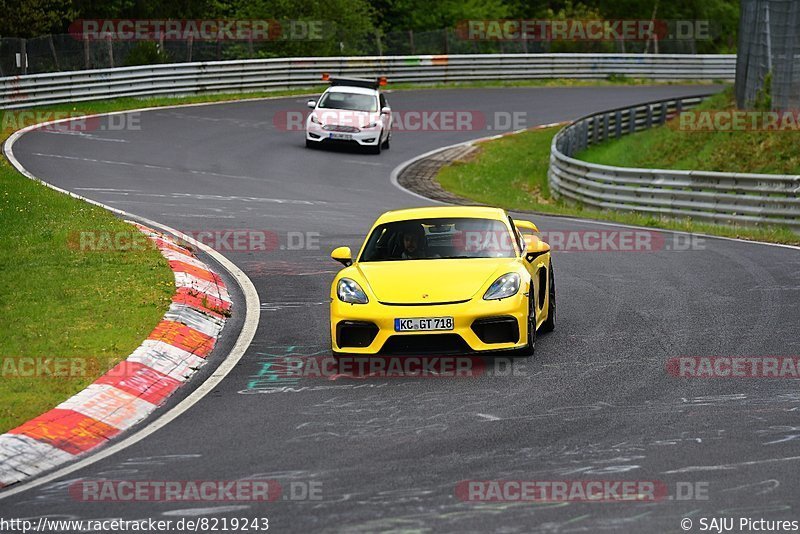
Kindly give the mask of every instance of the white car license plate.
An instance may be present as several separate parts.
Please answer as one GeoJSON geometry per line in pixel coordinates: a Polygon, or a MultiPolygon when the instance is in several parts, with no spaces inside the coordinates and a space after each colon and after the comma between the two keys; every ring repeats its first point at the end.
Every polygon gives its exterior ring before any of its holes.
{"type": "Polygon", "coordinates": [[[346,141],[352,140],[352,136],[351,134],[343,133],[329,133],[329,138],[333,140],[348,140],[346,141]]]}
{"type": "Polygon", "coordinates": [[[425,331],[454,330],[454,321],[453,317],[435,317],[433,318],[395,318],[395,331],[399,332],[412,331],[425,331]]]}

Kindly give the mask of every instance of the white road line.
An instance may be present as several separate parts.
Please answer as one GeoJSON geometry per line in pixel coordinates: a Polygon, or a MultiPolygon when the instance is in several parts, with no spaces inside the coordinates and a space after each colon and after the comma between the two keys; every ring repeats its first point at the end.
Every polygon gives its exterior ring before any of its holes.
{"type": "Polygon", "coordinates": [[[351,163],[370,166],[381,167],[385,165],[383,163],[355,160],[341,160],[346,163],[351,163]]]}
{"type": "MultiPolygon", "coordinates": [[[[7,139],[3,147],[4,153],[13,166],[26,177],[39,182],[52,189],[126,217],[141,221],[145,224],[172,234],[189,243],[206,253],[226,269],[239,285],[245,297],[245,315],[241,332],[228,355],[208,378],[178,404],[149,424],[123,440],[112,444],[87,457],[47,475],[8,489],[0,493],[1,500],[56,480],[95,463],[135,444],[166,426],[188,410],[217,387],[238,363],[253,340],[259,322],[260,312],[260,300],[252,282],[242,270],[224,256],[207,245],[172,228],[81,196],[48,183],[34,176],[16,158],[13,151],[14,144],[26,133],[47,124],[54,124],[68,121],[73,119],[65,119],[31,126],[15,132],[7,139]]],[[[119,114],[124,112],[110,113],[84,117],[85,118],[119,114]]]]}
{"type": "Polygon", "coordinates": [[[31,154],[35,156],[77,161],[138,168],[144,168],[156,170],[168,171],[178,173],[191,174],[244,180],[261,182],[268,181],[266,178],[261,178],[249,176],[236,175],[189,169],[180,169],[164,166],[157,165],[97,159],[35,152],[31,154]]]}
{"type": "Polygon", "coordinates": [[[78,136],[84,139],[94,140],[104,142],[129,143],[130,141],[124,139],[106,138],[96,136],[96,135],[78,131],[64,131],[42,130],[43,133],[47,133],[57,135],[69,135],[78,136]]]}
{"type": "Polygon", "coordinates": [[[723,470],[734,470],[740,467],[746,467],[765,464],[800,460],[800,456],[795,456],[793,457],[777,458],[744,462],[732,464],[726,464],[706,466],[690,466],[678,469],[663,472],[663,474],[675,474],[691,472],[697,472],[723,470]]]}

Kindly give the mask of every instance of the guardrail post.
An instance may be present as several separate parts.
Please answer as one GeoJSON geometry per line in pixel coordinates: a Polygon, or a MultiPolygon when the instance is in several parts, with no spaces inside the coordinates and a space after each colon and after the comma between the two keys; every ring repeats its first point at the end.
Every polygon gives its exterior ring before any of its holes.
{"type": "Polygon", "coordinates": [[[668,107],[667,102],[662,102],[661,105],[661,110],[659,120],[659,124],[665,124],[665,123],[667,119],[667,113],[668,107]]]}
{"type": "Polygon", "coordinates": [[[649,129],[650,128],[652,127],[653,121],[653,110],[651,105],[647,105],[646,113],[646,117],[645,128],[649,129]]]}
{"type": "Polygon", "coordinates": [[[85,69],[89,70],[91,68],[90,55],[90,46],[88,37],[85,33],[83,37],[83,41],[84,61],[85,69]]]}
{"type": "Polygon", "coordinates": [[[20,41],[20,65],[22,69],[22,74],[24,75],[28,74],[27,48],[27,40],[23,38],[20,41]]]}
{"type": "Polygon", "coordinates": [[[618,110],[615,114],[615,138],[620,138],[622,135],[622,111],[618,110]]]}
{"type": "Polygon", "coordinates": [[[112,40],[110,35],[109,34],[106,38],[108,55],[109,57],[109,65],[110,69],[115,67],[114,61],[113,46],[112,40]]]}
{"type": "Polygon", "coordinates": [[[61,71],[58,56],[55,48],[52,34],[48,34],[48,42],[51,52],[52,53],[55,65],[57,71],[61,71]]]}
{"type": "Polygon", "coordinates": [[[599,139],[599,116],[595,116],[593,119],[592,138],[592,144],[597,144],[599,139]]]}
{"type": "Polygon", "coordinates": [[[636,109],[637,108],[633,107],[628,109],[629,121],[629,133],[635,133],[636,129],[636,109]]]}
{"type": "Polygon", "coordinates": [[[579,150],[585,150],[588,146],[588,121],[582,121],[578,130],[579,136],[579,150]]]}

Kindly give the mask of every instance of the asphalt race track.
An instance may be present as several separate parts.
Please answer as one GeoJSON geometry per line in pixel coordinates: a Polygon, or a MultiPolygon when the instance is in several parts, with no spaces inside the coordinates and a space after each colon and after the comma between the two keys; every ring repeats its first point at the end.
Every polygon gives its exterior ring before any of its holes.
{"type": "MultiPolygon", "coordinates": [[[[706,238],[684,251],[668,233],[665,247],[652,252],[555,252],[559,323],[555,332],[539,337],[534,358],[514,361],[514,374],[459,378],[286,379],[267,372],[269,363],[282,356],[329,354],[328,291],[337,266],[327,255],[338,244],[357,248],[376,216],[389,209],[426,204],[389,183],[396,165],[435,148],[496,133],[492,131],[395,132],[391,149],[378,156],[348,151],[306,150],[301,131],[282,131],[274,117],[288,110],[304,110],[304,97],[148,111],[139,116],[141,129],[77,134],[33,132],[14,145],[17,158],[35,175],[62,188],[184,231],[242,229],[274,231],[279,244],[269,251],[222,251],[255,283],[261,302],[261,320],[253,345],[220,387],[171,424],[140,442],[59,481],[0,500],[0,515],[19,517],[100,518],[269,517],[271,531],[644,532],[680,532],[680,519],[721,516],[797,520],[800,483],[800,392],[794,379],[684,379],[666,372],[667,360],[681,356],[800,355],[800,254],[793,249],[706,238]],[[248,477],[275,479],[300,489],[312,482],[321,488],[321,500],[283,499],[266,503],[80,502],[66,491],[74,479],[233,480],[248,477]],[[460,480],[619,480],[664,482],[671,497],[657,502],[465,503],[455,495],[460,480]],[[683,500],[687,487],[702,493],[683,500]]],[[[567,120],[598,110],[668,97],[701,93],[709,87],[619,87],[428,90],[390,93],[392,110],[473,110],[492,117],[495,112],[525,112],[528,126],[567,120]]],[[[542,231],[620,230],[612,226],[562,218],[530,216],[542,231]]]]}

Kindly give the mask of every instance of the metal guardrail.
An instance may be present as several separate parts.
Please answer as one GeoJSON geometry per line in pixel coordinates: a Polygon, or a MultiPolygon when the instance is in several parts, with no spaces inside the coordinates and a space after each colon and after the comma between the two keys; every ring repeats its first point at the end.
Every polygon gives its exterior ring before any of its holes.
{"type": "Polygon", "coordinates": [[[554,195],[597,208],[708,220],[720,223],[777,224],[800,229],[800,175],[779,175],[629,168],[594,164],[574,158],[576,154],[589,146],[661,124],[682,111],[698,106],[709,94],[654,102],[593,114],[574,121],[559,132],[552,141],[548,183],[554,195]]]}
{"type": "Polygon", "coordinates": [[[0,78],[0,108],[8,109],[122,97],[147,97],[163,95],[189,95],[203,93],[275,90],[319,85],[321,73],[356,76],[386,75],[393,83],[431,83],[490,80],[519,80],[560,78],[581,79],[602,79],[620,77],[678,81],[682,80],[731,81],[735,78],[736,55],[568,54],[488,54],[483,55],[418,56],[328,57],[289,58],[172,64],[64,72],[0,78]]]}

